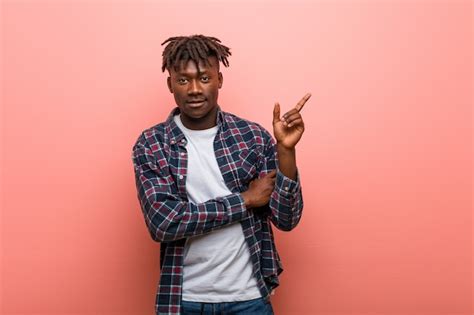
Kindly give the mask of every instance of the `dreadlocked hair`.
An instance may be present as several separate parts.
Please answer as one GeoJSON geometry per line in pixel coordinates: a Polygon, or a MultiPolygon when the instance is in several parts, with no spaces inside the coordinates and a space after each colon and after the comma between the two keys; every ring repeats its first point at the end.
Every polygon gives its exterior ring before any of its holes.
{"type": "Polygon", "coordinates": [[[170,42],[164,49],[163,54],[162,72],[172,67],[176,72],[181,60],[185,60],[185,65],[190,59],[194,61],[199,68],[199,60],[209,66],[208,57],[214,56],[228,68],[229,64],[227,57],[231,55],[230,49],[221,43],[219,39],[202,35],[193,35],[191,36],[183,36],[171,37],[164,41],[161,45],[170,42]]]}

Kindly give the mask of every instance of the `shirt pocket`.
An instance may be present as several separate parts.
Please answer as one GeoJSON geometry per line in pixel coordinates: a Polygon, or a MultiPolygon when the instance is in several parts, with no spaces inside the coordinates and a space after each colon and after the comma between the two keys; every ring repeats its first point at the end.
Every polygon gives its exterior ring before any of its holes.
{"type": "Polygon", "coordinates": [[[254,179],[258,177],[260,166],[260,161],[259,156],[256,150],[246,149],[239,152],[239,160],[237,164],[238,168],[239,182],[240,180],[241,184],[246,186],[254,179]]]}

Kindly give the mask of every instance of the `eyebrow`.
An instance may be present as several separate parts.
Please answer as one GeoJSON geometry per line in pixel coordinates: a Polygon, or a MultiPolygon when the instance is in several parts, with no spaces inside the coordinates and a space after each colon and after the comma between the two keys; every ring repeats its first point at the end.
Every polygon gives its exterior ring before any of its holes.
{"type": "MultiPolygon", "coordinates": [[[[185,72],[180,71],[176,73],[179,75],[189,75],[185,72]]],[[[205,70],[198,73],[199,74],[207,74],[209,73],[208,70],[205,70]]]]}

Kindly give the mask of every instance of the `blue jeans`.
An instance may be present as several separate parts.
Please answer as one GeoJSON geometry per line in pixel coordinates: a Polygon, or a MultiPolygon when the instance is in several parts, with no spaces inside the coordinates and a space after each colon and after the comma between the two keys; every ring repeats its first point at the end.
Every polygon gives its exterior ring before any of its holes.
{"type": "Polygon", "coordinates": [[[216,315],[241,315],[245,314],[252,315],[252,314],[259,315],[273,315],[273,309],[270,300],[266,300],[264,297],[245,301],[215,303],[182,301],[182,314],[185,315],[197,314],[216,315]]]}

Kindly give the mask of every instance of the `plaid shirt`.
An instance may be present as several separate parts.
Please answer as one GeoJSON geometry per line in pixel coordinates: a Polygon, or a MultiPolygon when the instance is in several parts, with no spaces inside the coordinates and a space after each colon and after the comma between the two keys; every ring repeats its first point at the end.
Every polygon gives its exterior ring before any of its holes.
{"type": "Polygon", "coordinates": [[[297,225],[301,217],[303,205],[302,194],[298,169],[296,180],[292,180],[277,170],[275,187],[268,204],[251,210],[246,208],[241,193],[247,190],[250,181],[277,168],[276,144],[269,132],[259,125],[218,109],[217,121],[218,131],[214,141],[215,155],[224,180],[232,194],[197,204],[188,202],[186,187],[187,162],[186,139],[182,132],[173,120],[173,116],[180,112],[177,106],[171,112],[166,121],[143,131],[133,146],[132,155],[136,181],[137,193],[147,228],[153,240],[160,243],[160,278],[156,297],[155,314],[180,314],[181,308],[184,245],[187,237],[204,234],[236,222],[241,223],[245,239],[248,246],[258,287],[263,297],[268,299],[271,291],[279,285],[278,275],[283,271],[279,256],[276,249],[270,221],[280,230],[289,231],[297,225]]]}

